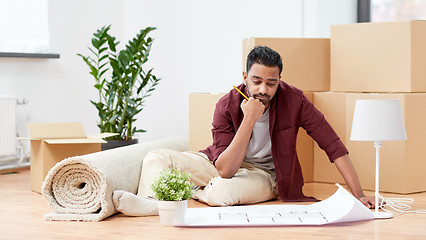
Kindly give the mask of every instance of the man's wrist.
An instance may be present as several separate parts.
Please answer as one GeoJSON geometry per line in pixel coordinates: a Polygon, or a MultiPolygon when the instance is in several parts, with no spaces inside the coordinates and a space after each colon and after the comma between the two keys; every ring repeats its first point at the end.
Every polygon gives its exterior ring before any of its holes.
{"type": "Polygon", "coordinates": [[[357,198],[359,199],[365,197],[366,197],[362,190],[358,191],[353,191],[353,195],[357,198]]]}
{"type": "Polygon", "coordinates": [[[247,126],[248,127],[253,128],[257,120],[251,119],[247,117],[244,117],[242,123],[241,121],[241,125],[247,126]]]}

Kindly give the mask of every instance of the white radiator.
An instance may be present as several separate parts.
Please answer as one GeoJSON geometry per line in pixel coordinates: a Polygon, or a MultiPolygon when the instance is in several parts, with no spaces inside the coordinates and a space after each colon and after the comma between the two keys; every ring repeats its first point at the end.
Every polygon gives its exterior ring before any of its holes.
{"type": "Polygon", "coordinates": [[[0,157],[11,156],[17,156],[17,150],[16,143],[17,145],[16,134],[16,118],[17,98],[10,96],[0,96],[0,157]]]}

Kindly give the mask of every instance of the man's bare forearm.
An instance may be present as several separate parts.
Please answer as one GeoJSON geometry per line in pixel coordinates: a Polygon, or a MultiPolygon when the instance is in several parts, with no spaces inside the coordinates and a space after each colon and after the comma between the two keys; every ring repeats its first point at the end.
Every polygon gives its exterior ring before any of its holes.
{"type": "Polygon", "coordinates": [[[215,164],[220,176],[224,178],[230,178],[235,175],[242,163],[244,159],[246,152],[248,144],[250,140],[254,125],[256,122],[262,115],[265,109],[264,105],[258,100],[250,96],[249,100],[244,100],[241,104],[241,108],[243,112],[244,116],[243,120],[233,139],[230,144],[220,155],[216,161],[215,164]]]}
{"type": "Polygon", "coordinates": [[[362,197],[366,197],[365,196],[363,192],[357,175],[354,167],[348,155],[347,154],[345,155],[340,157],[334,160],[334,162],[337,168],[343,177],[346,183],[354,196],[358,198],[362,197]]]}
{"type": "Polygon", "coordinates": [[[230,178],[235,175],[238,170],[243,162],[249,141],[253,130],[254,122],[252,121],[243,120],[234,138],[231,143],[227,148],[218,158],[215,163],[215,165],[218,171],[220,176],[224,178],[230,178]]]}

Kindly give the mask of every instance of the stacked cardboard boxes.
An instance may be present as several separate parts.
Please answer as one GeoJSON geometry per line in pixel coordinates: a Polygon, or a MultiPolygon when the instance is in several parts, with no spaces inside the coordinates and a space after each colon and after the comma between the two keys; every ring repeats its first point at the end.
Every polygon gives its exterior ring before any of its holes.
{"type": "MultiPolygon", "coordinates": [[[[331,80],[330,85],[331,93],[314,93],[314,102],[317,108],[325,114],[326,118],[333,126],[349,150],[351,159],[357,171],[363,189],[374,190],[375,180],[375,150],[373,142],[360,142],[350,141],[351,128],[354,109],[356,99],[399,99],[404,117],[408,141],[384,142],[380,152],[381,157],[380,176],[380,191],[408,194],[416,192],[426,191],[426,181],[422,180],[426,174],[426,165],[422,159],[426,152],[426,124],[424,120],[426,116],[426,67],[426,21],[405,21],[404,22],[366,23],[335,26],[331,27],[331,80]]],[[[330,165],[327,158],[321,149],[315,144],[314,151],[314,182],[344,182],[335,167],[330,165]]]]}
{"type": "Polygon", "coordinates": [[[426,21],[404,21],[400,22],[364,23],[334,26],[331,27],[331,77],[330,90],[338,92],[389,92],[387,93],[400,92],[408,93],[417,92],[426,92],[426,83],[425,79],[426,75],[426,49],[425,45],[426,41],[426,21]]]}

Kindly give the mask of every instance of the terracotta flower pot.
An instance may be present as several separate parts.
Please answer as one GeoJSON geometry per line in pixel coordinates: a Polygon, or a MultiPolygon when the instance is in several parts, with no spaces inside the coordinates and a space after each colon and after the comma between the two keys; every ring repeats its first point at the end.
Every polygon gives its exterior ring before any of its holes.
{"type": "Polygon", "coordinates": [[[183,223],[185,218],[185,215],[187,207],[187,200],[183,200],[181,201],[158,201],[158,207],[160,219],[161,224],[167,226],[171,226],[175,223],[183,223]]]}

